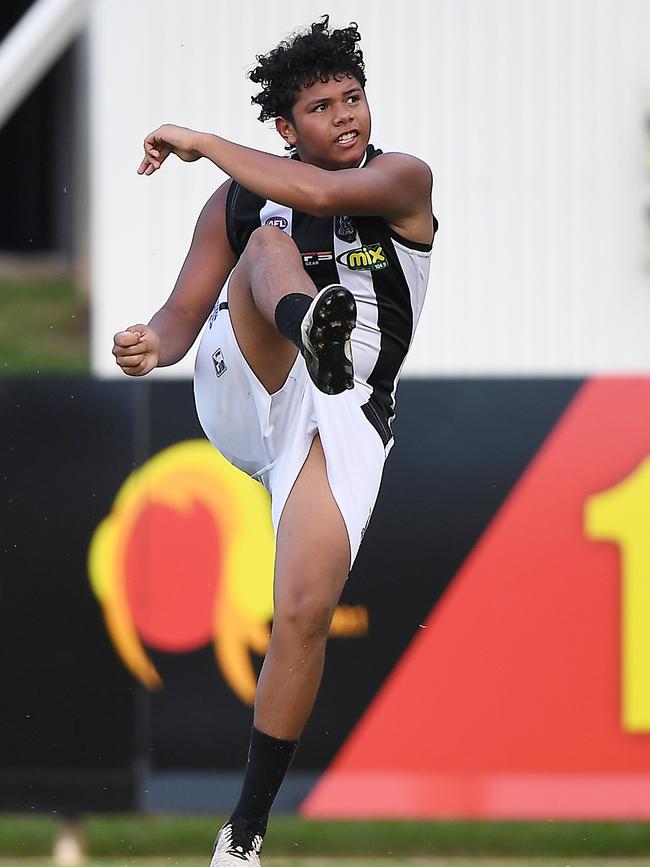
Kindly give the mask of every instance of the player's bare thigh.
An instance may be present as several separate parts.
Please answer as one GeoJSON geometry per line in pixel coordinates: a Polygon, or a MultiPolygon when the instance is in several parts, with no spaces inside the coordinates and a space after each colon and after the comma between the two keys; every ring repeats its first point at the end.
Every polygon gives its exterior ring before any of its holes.
{"type": "Polygon", "coordinates": [[[281,603],[283,595],[283,575],[294,574],[305,589],[305,573],[314,573],[314,587],[323,588],[330,583],[326,575],[331,574],[331,583],[335,586],[331,600],[335,606],[350,569],[350,545],[345,523],[330,487],[325,458],[320,436],[316,433],[307,457],[286,502],[279,522],[276,549],[276,603],[281,603]]]}
{"type": "MultiPolygon", "coordinates": [[[[293,241],[278,230],[265,228],[254,232],[229,281],[228,298],[230,316],[238,343],[247,361],[264,387],[271,393],[282,387],[297,355],[297,348],[275,328],[270,321],[279,284],[281,291],[301,291],[300,283],[308,279],[304,273],[293,241]],[[265,270],[268,274],[268,297],[264,299],[266,308],[266,317],[260,312],[251,288],[253,278],[257,281],[256,292],[263,292],[267,289],[265,285],[260,286],[265,270]],[[268,261],[268,268],[263,267],[265,257],[268,261]]],[[[313,288],[309,282],[310,292],[313,288]]]]}

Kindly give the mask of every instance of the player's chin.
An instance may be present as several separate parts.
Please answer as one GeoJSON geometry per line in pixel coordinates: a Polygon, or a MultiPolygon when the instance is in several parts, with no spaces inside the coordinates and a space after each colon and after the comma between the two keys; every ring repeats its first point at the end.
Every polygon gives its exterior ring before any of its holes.
{"type": "Polygon", "coordinates": [[[348,163],[352,165],[357,165],[364,158],[368,143],[368,138],[364,136],[360,135],[348,146],[335,144],[335,152],[339,161],[348,163]]]}
{"type": "Polygon", "coordinates": [[[354,147],[346,149],[337,148],[333,155],[333,161],[341,168],[351,168],[359,166],[365,155],[366,145],[363,141],[357,141],[354,147]]]}

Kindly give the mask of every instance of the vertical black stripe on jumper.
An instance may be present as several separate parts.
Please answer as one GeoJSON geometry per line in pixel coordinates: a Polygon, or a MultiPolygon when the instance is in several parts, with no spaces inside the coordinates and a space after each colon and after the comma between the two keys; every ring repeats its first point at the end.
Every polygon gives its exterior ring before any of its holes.
{"type": "Polygon", "coordinates": [[[334,220],[330,217],[316,217],[294,210],[292,221],[292,237],[303,257],[303,264],[305,271],[319,290],[330,284],[339,282],[339,275],[334,256],[333,226],[334,220]]]}
{"type": "Polygon", "coordinates": [[[236,181],[232,180],[227,193],[226,204],[226,229],[228,240],[233,251],[238,257],[242,254],[238,244],[235,222],[235,212],[236,204],[240,189],[239,185],[236,181]]]}
{"type": "Polygon", "coordinates": [[[373,369],[367,380],[373,391],[370,400],[371,405],[377,411],[388,428],[394,416],[393,391],[399,371],[410,346],[413,330],[413,315],[411,297],[407,281],[389,235],[385,222],[379,218],[356,217],[355,221],[361,242],[365,245],[381,243],[383,253],[389,263],[387,268],[371,271],[372,280],[377,303],[377,315],[378,327],[381,333],[379,354],[373,369]]]}
{"type": "Polygon", "coordinates": [[[228,237],[232,248],[238,256],[242,255],[253,231],[261,226],[260,212],[265,203],[266,199],[251,192],[237,182],[233,182],[228,192],[226,204],[226,225],[228,237]]]}

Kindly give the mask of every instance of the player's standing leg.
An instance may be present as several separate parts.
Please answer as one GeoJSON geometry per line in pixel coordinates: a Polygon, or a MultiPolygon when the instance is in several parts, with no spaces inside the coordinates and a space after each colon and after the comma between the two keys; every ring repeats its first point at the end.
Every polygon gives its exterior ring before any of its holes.
{"type": "Polygon", "coordinates": [[[255,714],[247,765],[241,797],[229,821],[220,832],[211,867],[235,867],[243,862],[257,865],[270,809],[290,765],[301,733],[313,706],[323,672],[326,644],[332,617],[351,566],[349,540],[343,519],[329,487],[322,446],[317,436],[287,501],[278,527],[274,595],[275,612],[271,639],[258,684],[255,705],[255,714]]]}
{"type": "MultiPolygon", "coordinates": [[[[291,762],[299,739],[314,702],[323,672],[325,649],[331,620],[350,568],[350,548],[346,526],[330,489],[321,441],[317,435],[286,503],[278,526],[274,583],[274,619],[271,639],[257,688],[254,722],[242,794],[229,822],[219,834],[211,867],[259,863],[259,850],[265,832],[269,811],[291,762]]],[[[261,383],[272,393],[281,387],[296,357],[296,348],[290,340],[299,332],[307,311],[313,308],[314,285],[306,274],[293,240],[277,230],[267,228],[254,232],[232,276],[228,292],[229,313],[240,348],[261,383]],[[284,307],[287,322],[277,323],[277,309],[288,299],[284,307]]]]}

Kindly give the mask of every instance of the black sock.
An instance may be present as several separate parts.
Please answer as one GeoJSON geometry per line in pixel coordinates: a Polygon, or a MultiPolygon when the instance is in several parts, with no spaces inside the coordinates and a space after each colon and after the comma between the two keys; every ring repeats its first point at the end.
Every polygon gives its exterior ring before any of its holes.
{"type": "Polygon", "coordinates": [[[263,836],[266,830],[269,812],[293,758],[298,742],[281,740],[268,735],[253,727],[252,731],[247,764],[242,791],[239,801],[229,821],[245,823],[247,828],[263,836]]]}
{"type": "Polygon", "coordinates": [[[309,295],[302,293],[289,293],[281,298],[276,306],[274,315],[277,328],[282,334],[290,340],[302,351],[303,347],[301,333],[301,323],[313,299],[309,295]]]}

